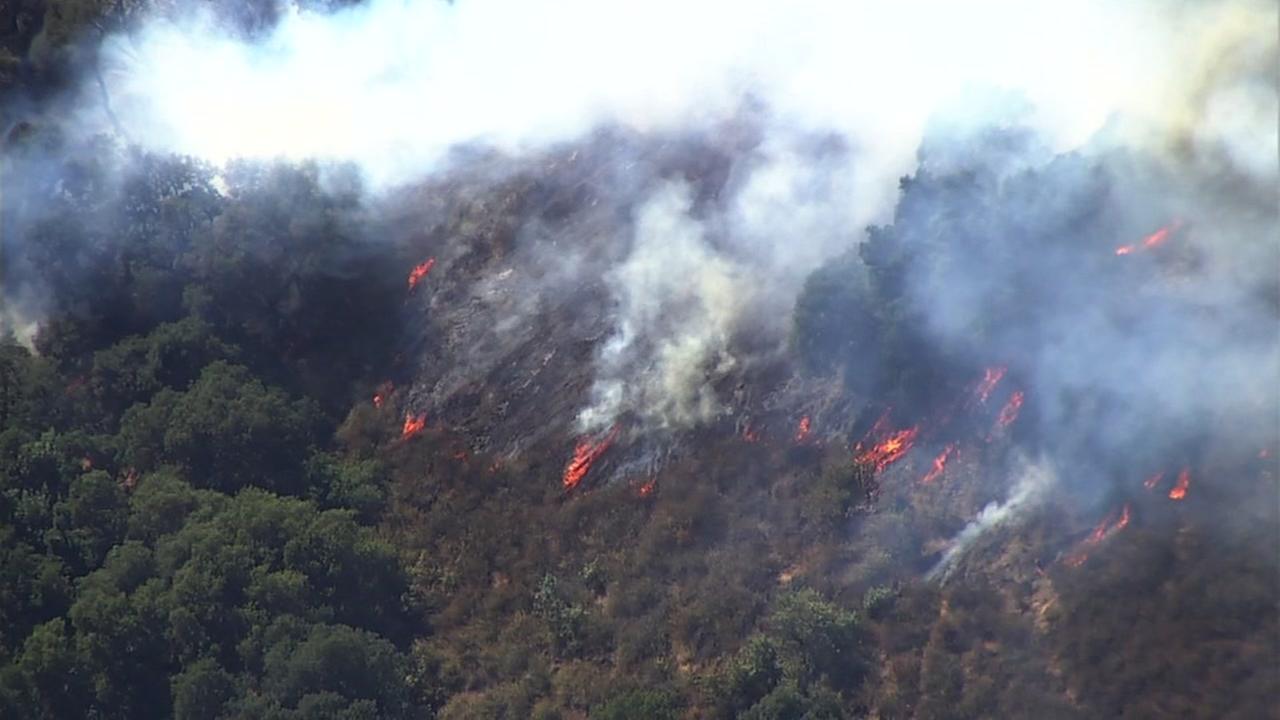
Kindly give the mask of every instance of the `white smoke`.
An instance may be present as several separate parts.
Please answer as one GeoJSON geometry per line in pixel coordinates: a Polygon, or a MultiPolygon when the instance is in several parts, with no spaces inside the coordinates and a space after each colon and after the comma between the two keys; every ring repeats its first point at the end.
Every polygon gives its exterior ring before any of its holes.
{"type": "MultiPolygon", "coordinates": [[[[1191,4],[1146,0],[1057,3],[1018,0],[854,2],[736,0],[624,2],[617,0],[375,0],[331,14],[290,11],[264,39],[244,40],[201,13],[156,17],[106,44],[102,73],[115,114],[134,140],[153,150],[186,153],[217,163],[240,157],[338,160],[358,164],[375,192],[437,172],[451,147],[484,142],[513,155],[536,152],[609,124],[645,131],[709,130],[733,116],[748,97],[768,108],[758,158],[741,172],[723,205],[694,218],[685,188],[660,188],[635,214],[634,244],[623,263],[606,273],[618,311],[616,333],[600,354],[592,403],[578,418],[584,428],[603,428],[628,411],[661,428],[705,421],[721,410],[712,385],[744,359],[730,344],[747,320],[778,341],[804,275],[856,238],[864,224],[887,220],[900,176],[911,171],[924,134],[1017,121],[1043,139],[1045,152],[1137,144],[1183,162],[1188,152],[1216,173],[1222,164],[1267,181],[1275,178],[1274,35],[1256,29],[1275,26],[1275,7],[1253,0],[1191,4]],[[822,160],[797,151],[797,139],[829,132],[847,149],[822,160]]],[[[99,128],[106,122],[89,109],[84,121],[99,128]]]]}
{"type": "Polygon", "coordinates": [[[1054,483],[1054,475],[1050,465],[1046,462],[1032,463],[1022,460],[1016,478],[1004,503],[991,502],[951,540],[950,546],[936,565],[927,572],[926,578],[930,580],[938,579],[944,581],[974,542],[988,532],[1014,520],[1027,508],[1033,506],[1054,483]]]}
{"type": "Polygon", "coordinates": [[[1168,89],[1186,84],[1179,54],[1186,41],[1189,11],[1154,2],[1028,2],[1021,0],[864,2],[766,2],[760,0],[628,3],[615,0],[463,0],[458,3],[377,0],[330,15],[293,11],[262,41],[241,40],[201,14],[156,19],[107,45],[104,74],[117,115],[139,143],[217,161],[238,157],[331,158],[358,162],[375,185],[415,179],[432,168],[449,146],[479,140],[515,150],[573,138],[603,122],[645,129],[682,127],[725,116],[748,91],[774,109],[783,125],[837,130],[856,141],[863,206],[890,199],[893,178],[908,168],[930,114],[974,89],[1008,91],[1026,97],[1036,125],[1062,147],[1079,145],[1119,112],[1143,118],[1167,112],[1168,89]]]}
{"type": "Polygon", "coordinates": [[[720,408],[711,383],[732,370],[738,361],[729,353],[729,340],[745,308],[741,300],[750,296],[749,277],[729,259],[719,255],[708,245],[705,228],[689,214],[691,203],[689,187],[681,183],[663,186],[638,209],[634,241],[629,257],[612,271],[607,279],[618,305],[618,332],[602,347],[591,406],[582,412],[578,421],[587,432],[609,426],[624,410],[638,411],[648,426],[663,428],[685,426],[711,419],[720,408]]]}

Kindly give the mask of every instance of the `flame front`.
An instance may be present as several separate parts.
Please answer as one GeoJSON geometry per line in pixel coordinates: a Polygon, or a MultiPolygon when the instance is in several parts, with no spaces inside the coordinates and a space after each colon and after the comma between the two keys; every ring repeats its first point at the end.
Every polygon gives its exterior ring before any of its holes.
{"type": "Polygon", "coordinates": [[[1178,475],[1175,486],[1169,492],[1168,497],[1173,500],[1178,501],[1182,500],[1186,497],[1189,487],[1191,481],[1189,468],[1183,468],[1178,475]]]}
{"type": "Polygon", "coordinates": [[[1070,567],[1079,567],[1087,560],[1091,549],[1129,525],[1131,518],[1130,506],[1126,503],[1122,508],[1118,515],[1114,512],[1105,517],[1085,539],[1081,541],[1071,553],[1064,557],[1063,562],[1070,567]]]}
{"type": "Polygon", "coordinates": [[[872,447],[856,456],[856,461],[873,465],[877,473],[882,471],[891,464],[902,458],[912,447],[919,432],[918,425],[894,432],[885,439],[872,447]]]}
{"type": "Polygon", "coordinates": [[[984,404],[987,402],[992,392],[1004,377],[1007,371],[1006,366],[994,366],[984,369],[984,376],[975,389],[974,394],[978,402],[984,404]]]}
{"type": "Polygon", "coordinates": [[[418,433],[425,428],[426,422],[426,414],[415,414],[406,413],[405,419],[402,429],[402,439],[407,440],[418,433]]]}
{"type": "Polygon", "coordinates": [[[411,271],[408,277],[408,288],[411,292],[423,278],[424,279],[433,267],[436,261],[433,256],[425,261],[415,266],[411,271]]]}
{"type": "Polygon", "coordinates": [[[992,431],[1006,428],[1016,421],[1024,401],[1024,393],[1021,391],[1015,391],[1001,410],[992,431]]]}
{"type": "Polygon", "coordinates": [[[936,480],[944,472],[945,466],[952,454],[956,451],[957,446],[954,442],[945,447],[943,451],[932,461],[932,467],[925,476],[921,479],[921,483],[925,484],[929,484],[936,480]]]}
{"type": "Polygon", "coordinates": [[[597,442],[589,438],[581,438],[575,448],[574,455],[564,470],[562,482],[566,491],[571,490],[577,486],[589,471],[593,463],[608,449],[615,439],[618,433],[618,426],[614,425],[603,439],[597,442]]]}

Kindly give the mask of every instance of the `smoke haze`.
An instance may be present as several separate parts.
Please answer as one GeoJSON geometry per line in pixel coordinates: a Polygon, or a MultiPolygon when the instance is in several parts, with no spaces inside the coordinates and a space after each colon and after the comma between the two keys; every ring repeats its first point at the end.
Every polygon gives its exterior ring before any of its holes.
{"type": "MultiPolygon", "coordinates": [[[[1275,332],[1276,65],[1275,8],[1263,2],[1027,2],[777,3],[460,2],[455,4],[379,0],[328,14],[289,9],[266,36],[246,40],[210,14],[184,10],[154,15],[106,42],[101,73],[116,118],[144,148],[221,163],[238,158],[316,159],[355,163],[374,194],[448,170],[451,150],[467,144],[493,147],[508,157],[533,156],[606,125],[652,134],[718,133],[737,122],[758,135],[731,159],[727,179],[705,202],[677,180],[639,173],[615,208],[629,223],[609,264],[580,266],[607,282],[613,333],[597,354],[591,403],[577,416],[582,430],[599,430],[634,412],[649,429],[690,427],[714,418],[723,408],[713,386],[736,367],[784,349],[794,299],[811,270],[860,241],[862,226],[892,220],[905,251],[930,247],[940,259],[907,278],[907,294],[930,338],[973,363],[1010,360],[1029,384],[1042,435],[1061,446],[1059,457],[1107,457],[1159,418],[1171,446],[1195,433],[1163,427],[1174,418],[1233,418],[1247,405],[1257,426],[1278,360],[1275,332]],[[1115,268],[1110,249],[1172,223],[1194,269],[1140,274],[1115,268]],[[967,197],[897,200],[897,178],[918,168],[923,179],[974,185],[967,197]],[[1015,313],[1003,305],[1009,288],[1039,284],[1032,303],[1015,313]],[[938,238],[941,226],[973,239],[938,238]],[[971,213],[967,225],[948,224],[957,213],[971,213]]],[[[86,90],[79,124],[94,132],[110,126],[93,87],[86,90]]]]}

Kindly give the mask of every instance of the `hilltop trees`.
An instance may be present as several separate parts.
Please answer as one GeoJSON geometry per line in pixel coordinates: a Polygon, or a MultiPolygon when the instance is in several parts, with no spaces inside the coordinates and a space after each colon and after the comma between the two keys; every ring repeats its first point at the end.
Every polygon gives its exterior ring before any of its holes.
{"type": "Polygon", "coordinates": [[[226,192],[213,191],[209,168],[182,159],[134,156],[112,163],[110,153],[56,162],[44,187],[27,188],[6,241],[8,276],[34,269],[52,301],[33,354],[10,339],[0,341],[0,618],[0,715],[17,718],[412,717],[422,711],[423,686],[412,683],[407,643],[415,624],[405,604],[408,587],[398,553],[372,531],[383,507],[385,476],[376,460],[346,457],[330,437],[356,386],[382,378],[391,343],[383,341],[395,321],[400,279],[390,247],[365,243],[351,197],[320,190],[317,168],[237,169],[226,192]]]}

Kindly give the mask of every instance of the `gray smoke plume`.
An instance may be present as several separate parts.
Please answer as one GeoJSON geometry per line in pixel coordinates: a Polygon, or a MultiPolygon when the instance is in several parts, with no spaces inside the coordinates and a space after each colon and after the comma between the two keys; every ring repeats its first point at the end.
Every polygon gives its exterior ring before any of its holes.
{"type": "Polygon", "coordinates": [[[926,573],[926,579],[944,582],[975,541],[986,533],[1019,517],[1024,510],[1034,506],[1054,483],[1054,470],[1044,462],[1032,463],[1020,457],[1015,464],[1015,478],[1005,500],[999,503],[992,501],[951,540],[948,548],[936,565],[926,573]]]}

